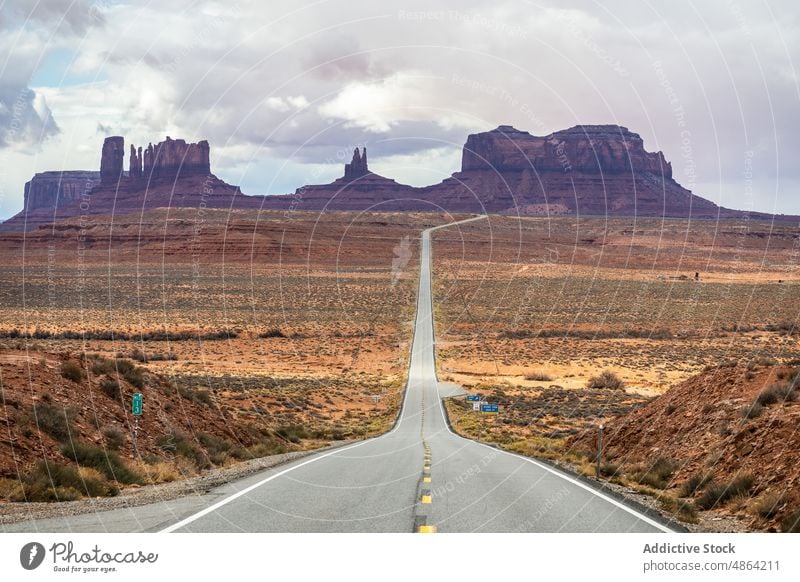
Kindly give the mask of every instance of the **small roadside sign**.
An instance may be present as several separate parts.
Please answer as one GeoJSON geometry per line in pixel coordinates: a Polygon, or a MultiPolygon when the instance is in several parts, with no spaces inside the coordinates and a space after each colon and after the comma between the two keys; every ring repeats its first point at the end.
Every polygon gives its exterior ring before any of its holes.
{"type": "Polygon", "coordinates": [[[500,405],[496,404],[485,403],[481,405],[481,412],[484,413],[498,413],[499,411],[499,406],[500,405]]]}
{"type": "Polygon", "coordinates": [[[135,416],[141,416],[143,412],[143,395],[140,393],[134,393],[132,400],[132,414],[135,416]]]}
{"type": "Polygon", "coordinates": [[[481,405],[481,403],[477,401],[475,402],[473,402],[473,411],[480,411],[481,405]]]}
{"type": "Polygon", "coordinates": [[[468,400],[466,401],[480,401],[481,396],[478,394],[474,394],[476,395],[467,395],[466,399],[468,400]]]}

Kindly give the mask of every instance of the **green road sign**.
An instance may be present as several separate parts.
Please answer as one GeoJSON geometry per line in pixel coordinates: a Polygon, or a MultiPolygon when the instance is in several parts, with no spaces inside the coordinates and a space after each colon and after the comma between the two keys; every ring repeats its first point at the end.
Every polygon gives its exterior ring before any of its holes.
{"type": "Polygon", "coordinates": [[[135,416],[141,416],[143,411],[143,395],[140,393],[134,393],[132,400],[132,414],[135,416]]]}

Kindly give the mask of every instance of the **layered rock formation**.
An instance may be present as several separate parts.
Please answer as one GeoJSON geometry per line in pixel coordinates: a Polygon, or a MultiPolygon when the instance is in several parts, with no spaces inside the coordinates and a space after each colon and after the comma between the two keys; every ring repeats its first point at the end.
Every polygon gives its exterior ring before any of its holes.
{"type": "Polygon", "coordinates": [[[143,160],[138,160],[142,168],[141,175],[147,179],[156,179],[161,178],[172,179],[183,176],[198,175],[210,175],[210,148],[208,142],[204,140],[197,143],[186,143],[183,139],[174,140],[167,136],[166,141],[155,144],[149,144],[144,151],[143,160]]]}
{"type": "Polygon", "coordinates": [[[737,216],[742,213],[720,208],[712,202],[694,195],[673,180],[671,166],[662,153],[646,151],[641,137],[622,126],[608,125],[579,126],[538,137],[504,124],[491,131],[470,135],[463,148],[461,170],[439,184],[421,188],[406,186],[370,173],[366,164],[366,153],[355,152],[352,163],[346,165],[344,177],[328,185],[301,187],[293,196],[273,196],[265,199],[265,207],[278,208],[289,206],[305,210],[364,210],[378,207],[384,210],[429,210],[468,213],[485,212],[530,215],[576,214],[581,215],[621,215],[687,217],[737,216]]]}
{"type": "MultiPolygon", "coordinates": [[[[328,184],[303,186],[290,195],[272,196],[246,196],[211,173],[209,142],[190,143],[171,139],[144,148],[131,146],[128,175],[123,174],[124,138],[117,136],[104,140],[101,161],[101,185],[91,191],[90,214],[136,211],[158,207],[270,208],[274,209],[324,211],[446,211],[456,213],[499,213],[529,215],[551,215],[558,214],[696,218],[741,217],[768,218],[772,215],[725,209],[688,191],[672,178],[672,167],[661,152],[647,152],[640,136],[617,124],[577,126],[540,137],[504,124],[491,131],[470,135],[463,148],[461,170],[439,184],[416,189],[369,171],[366,148],[355,150],[351,162],[345,165],[344,176],[328,184]]],[[[53,193],[33,195],[28,194],[24,212],[3,224],[4,230],[53,221],[53,193]]],[[[70,202],[59,206],[57,216],[72,216],[87,211],[70,202]]]]}
{"type": "Polygon", "coordinates": [[[124,138],[120,136],[113,136],[105,139],[102,148],[100,170],[101,182],[106,185],[117,183],[123,174],[124,144],[124,138]]]}
{"type": "Polygon", "coordinates": [[[258,208],[261,204],[261,197],[245,197],[238,188],[218,179],[210,170],[210,150],[208,142],[188,143],[183,139],[174,140],[169,137],[163,142],[148,145],[146,149],[130,145],[129,173],[123,172],[125,146],[123,136],[113,136],[105,139],[101,151],[100,172],[49,172],[38,174],[26,186],[26,201],[24,210],[1,225],[0,230],[9,231],[51,223],[56,219],[85,214],[104,214],[138,212],[151,208],[164,207],[221,208],[258,208]],[[88,187],[85,178],[88,173],[95,178],[88,187]]]}
{"type": "Polygon", "coordinates": [[[301,186],[293,195],[263,197],[263,208],[302,210],[317,210],[370,211],[432,209],[416,200],[420,189],[398,183],[393,180],[371,172],[368,167],[366,148],[361,152],[356,148],[350,163],[345,164],[344,175],[329,184],[301,186]]]}
{"type": "Polygon", "coordinates": [[[470,135],[463,149],[461,171],[439,184],[425,189],[426,196],[433,197],[448,210],[480,211],[529,214],[634,215],[643,216],[716,217],[721,210],[717,205],[693,194],[672,179],[672,167],[661,152],[647,152],[639,135],[617,125],[574,126],[547,136],[535,136],[506,125],[485,133],[470,135]]]}
{"type": "Polygon", "coordinates": [[[24,185],[24,209],[39,209],[52,210],[60,206],[80,199],[81,196],[86,195],[100,182],[100,173],[96,171],[49,171],[35,174],[33,178],[24,185]]]}

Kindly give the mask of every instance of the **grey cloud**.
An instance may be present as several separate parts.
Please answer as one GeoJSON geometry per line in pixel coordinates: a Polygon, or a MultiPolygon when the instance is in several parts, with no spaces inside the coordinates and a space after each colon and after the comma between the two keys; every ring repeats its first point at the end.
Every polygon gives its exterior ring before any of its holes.
{"type": "Polygon", "coordinates": [[[26,87],[0,87],[0,148],[13,144],[24,146],[34,146],[51,136],[58,133],[59,129],[48,107],[43,103],[36,104],[36,95],[34,91],[26,87]]]}
{"type": "Polygon", "coordinates": [[[0,7],[0,29],[21,24],[26,26],[43,24],[50,35],[55,35],[67,32],[71,32],[81,35],[85,34],[90,27],[104,23],[105,19],[103,9],[107,2],[99,1],[95,2],[87,0],[37,0],[33,2],[29,0],[5,0],[0,7]]]}

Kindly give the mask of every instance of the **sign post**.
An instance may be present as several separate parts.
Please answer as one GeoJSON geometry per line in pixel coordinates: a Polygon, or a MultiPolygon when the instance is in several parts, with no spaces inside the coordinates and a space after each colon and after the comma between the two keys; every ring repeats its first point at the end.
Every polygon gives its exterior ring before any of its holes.
{"type": "Polygon", "coordinates": [[[134,416],[133,439],[133,451],[135,456],[138,456],[138,442],[139,419],[143,413],[143,394],[138,392],[133,394],[132,401],[132,415],[134,416]]]}
{"type": "Polygon", "coordinates": [[[603,425],[602,423],[598,425],[598,443],[596,463],[596,480],[600,480],[601,468],[602,451],[603,443],[603,425]]]}

